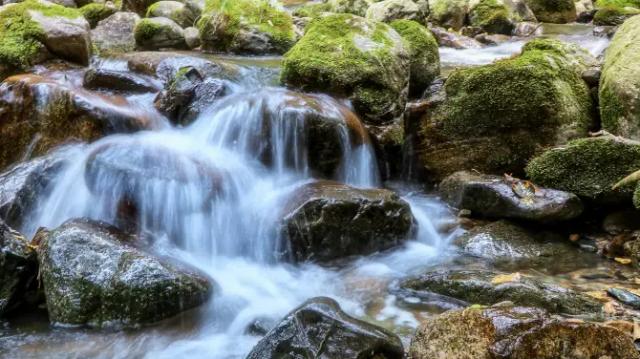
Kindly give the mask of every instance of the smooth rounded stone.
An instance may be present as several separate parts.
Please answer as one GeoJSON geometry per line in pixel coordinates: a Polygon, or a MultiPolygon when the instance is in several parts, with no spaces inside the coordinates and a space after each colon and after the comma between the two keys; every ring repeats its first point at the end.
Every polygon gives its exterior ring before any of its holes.
{"type": "Polygon", "coordinates": [[[454,244],[462,248],[464,252],[472,256],[489,260],[504,267],[510,264],[519,264],[523,266],[552,269],[556,261],[571,257],[575,260],[580,257],[577,249],[566,242],[562,241],[562,237],[550,233],[536,232],[505,220],[502,220],[474,228],[454,240],[454,244]]]}
{"type": "Polygon", "coordinates": [[[442,198],[454,208],[470,210],[473,215],[496,218],[503,218],[522,219],[540,222],[553,222],[570,220],[579,216],[583,210],[582,202],[576,195],[566,192],[538,187],[528,182],[511,177],[486,175],[468,171],[461,171],[453,174],[442,181],[439,188],[442,198]]]}
{"type": "Polygon", "coordinates": [[[41,40],[50,52],[64,59],[67,59],[84,65],[88,65],[91,56],[92,46],[90,35],[90,28],[89,24],[79,12],[77,18],[70,18],[62,16],[48,16],[36,10],[30,10],[29,12],[32,21],[36,22],[43,32],[44,36],[41,40]]]}
{"type": "Polygon", "coordinates": [[[617,31],[606,52],[599,91],[601,120],[603,129],[613,134],[633,139],[640,139],[640,60],[637,55],[640,51],[640,14],[626,21],[617,31]]]}
{"type": "Polygon", "coordinates": [[[7,226],[4,222],[0,221],[0,318],[5,316],[15,309],[26,303],[26,297],[30,296],[29,292],[33,293],[38,286],[38,281],[36,277],[38,276],[37,261],[35,252],[29,247],[28,242],[24,236],[7,226]]]}
{"type": "Polygon", "coordinates": [[[121,55],[121,59],[126,60],[130,70],[159,78],[166,86],[173,81],[177,74],[184,71],[185,68],[194,68],[199,72],[202,77],[211,77],[215,78],[224,77],[224,70],[227,70],[221,64],[202,58],[174,52],[144,51],[121,55]]]}
{"type": "Polygon", "coordinates": [[[86,70],[83,81],[83,87],[96,90],[110,90],[128,92],[139,92],[143,93],[160,91],[161,87],[158,81],[147,77],[126,71],[110,70],[101,68],[93,69],[86,70]]]}
{"type": "Polygon", "coordinates": [[[404,352],[402,344],[398,336],[385,329],[354,318],[343,312],[335,300],[324,297],[317,297],[309,300],[291,312],[254,347],[246,359],[279,358],[316,358],[371,359],[375,358],[398,359],[404,358],[404,352]]]}
{"type": "Polygon", "coordinates": [[[25,217],[33,210],[40,196],[45,193],[49,186],[64,167],[68,164],[65,157],[65,149],[60,149],[41,157],[19,163],[0,174],[0,218],[9,225],[15,228],[20,228],[25,221],[29,219],[25,217]]]}
{"type": "Polygon", "coordinates": [[[183,125],[187,125],[194,121],[205,109],[209,108],[214,101],[226,95],[228,89],[222,80],[212,78],[200,73],[195,67],[182,67],[180,72],[177,73],[175,78],[165,87],[165,90],[159,93],[154,102],[156,108],[168,117],[172,122],[183,125]]]}
{"type": "Polygon", "coordinates": [[[163,0],[153,3],[148,9],[146,15],[147,18],[160,17],[171,19],[181,27],[186,28],[194,25],[196,20],[200,14],[192,12],[192,8],[189,7],[184,3],[176,1],[167,0],[163,0]]]}
{"type": "Polygon", "coordinates": [[[488,65],[459,69],[450,74],[445,84],[446,99],[443,103],[428,110],[423,117],[418,132],[422,139],[418,155],[429,179],[439,181],[459,170],[474,170],[489,174],[521,173],[531,157],[555,145],[563,144],[572,139],[586,136],[595,124],[593,100],[589,89],[580,76],[583,71],[594,63],[595,59],[585,50],[575,45],[550,39],[536,39],[527,43],[519,56],[497,61],[488,65]]]}
{"type": "Polygon", "coordinates": [[[200,31],[203,49],[207,51],[218,52],[227,52],[239,54],[254,54],[258,55],[271,54],[283,54],[293,46],[295,39],[295,34],[293,20],[289,13],[277,7],[268,0],[236,0],[229,2],[216,0],[209,3],[196,25],[200,31]]]}
{"type": "Polygon", "coordinates": [[[198,306],[206,302],[212,294],[212,283],[207,276],[191,268],[155,257],[134,246],[136,240],[105,224],[85,219],[73,219],[50,232],[42,231],[35,236],[39,239],[38,252],[40,271],[45,293],[50,322],[70,325],[88,325],[94,327],[137,327],[157,322],[198,306]]]}
{"type": "Polygon", "coordinates": [[[511,17],[508,7],[496,0],[481,0],[471,8],[469,12],[469,21],[472,26],[476,26],[491,34],[496,34],[511,35],[514,28],[514,24],[511,17]]]}
{"type": "Polygon", "coordinates": [[[134,29],[140,18],[136,13],[130,12],[117,12],[103,20],[99,21],[97,25],[91,32],[91,37],[96,48],[101,56],[132,52],[136,47],[136,42],[134,36],[134,29]]]}
{"type": "Polygon", "coordinates": [[[627,176],[640,168],[640,142],[633,141],[609,135],[601,136],[571,141],[567,145],[551,149],[532,159],[526,169],[528,177],[536,184],[550,188],[571,192],[589,201],[601,204],[629,204],[633,196],[634,186],[624,186],[614,190],[613,186],[627,176]]]}
{"type": "Polygon", "coordinates": [[[334,14],[319,18],[312,22],[296,45],[284,56],[281,77],[281,83],[310,92],[322,92],[350,99],[354,108],[366,124],[377,125],[388,125],[401,116],[404,110],[407,99],[410,70],[410,57],[401,36],[388,25],[348,14],[334,14]]]}
{"type": "Polygon", "coordinates": [[[178,49],[186,47],[183,29],[171,19],[160,17],[154,17],[152,18],[144,18],[136,24],[134,31],[134,36],[138,47],[148,50],[154,50],[166,48],[174,48],[178,49]]]}
{"type": "Polygon", "coordinates": [[[3,136],[3,141],[0,147],[0,168],[4,168],[27,155],[40,155],[55,147],[73,140],[92,141],[111,133],[124,133],[153,128],[155,119],[132,109],[125,98],[117,96],[109,96],[90,92],[80,88],[74,88],[37,75],[17,75],[6,79],[0,86],[0,106],[3,110],[0,114],[0,132],[3,136]],[[24,118],[29,118],[30,122],[25,122],[24,118]]]}
{"type": "Polygon", "coordinates": [[[551,316],[538,309],[503,305],[486,308],[471,308],[463,310],[447,312],[438,316],[431,317],[421,324],[412,340],[408,358],[415,359],[445,358],[468,359],[484,359],[499,358],[522,359],[552,359],[565,358],[580,359],[603,358],[623,358],[636,359],[640,357],[630,336],[617,329],[597,324],[551,316]]]}
{"type": "Polygon", "coordinates": [[[456,49],[478,49],[484,47],[481,43],[474,39],[470,37],[461,35],[448,31],[443,28],[437,27],[431,27],[430,29],[436,38],[440,46],[446,47],[450,47],[456,49]]]}
{"type": "Polygon", "coordinates": [[[519,306],[525,306],[541,308],[553,313],[560,313],[573,315],[582,314],[598,314],[602,305],[594,299],[588,296],[563,287],[517,273],[513,274],[481,270],[436,270],[402,280],[399,285],[399,292],[419,298],[430,292],[454,298],[471,304],[492,305],[507,301],[519,306]]]}
{"type": "Polygon", "coordinates": [[[188,27],[184,29],[184,34],[185,42],[188,48],[190,49],[194,49],[200,46],[201,44],[200,34],[199,30],[195,27],[188,27]]]}
{"type": "Polygon", "coordinates": [[[614,298],[622,303],[631,307],[635,309],[640,309],[640,296],[637,295],[625,289],[619,288],[607,288],[607,293],[614,298]]]}
{"type": "Polygon", "coordinates": [[[422,23],[427,19],[423,18],[423,14],[419,6],[412,0],[385,0],[374,3],[367,9],[365,16],[367,18],[376,21],[387,22],[391,22],[395,20],[413,20],[422,23]]]}
{"type": "Polygon", "coordinates": [[[411,96],[420,96],[424,91],[440,74],[440,61],[438,44],[433,34],[426,28],[415,21],[407,20],[395,20],[389,25],[396,30],[406,41],[411,60],[410,63],[410,86],[409,91],[411,96]]]}
{"type": "Polygon", "coordinates": [[[576,6],[574,0],[525,0],[525,2],[533,12],[539,22],[554,23],[562,24],[574,22],[577,18],[576,6]]]}
{"type": "Polygon", "coordinates": [[[583,71],[581,75],[583,80],[592,88],[597,87],[599,86],[601,75],[601,69],[599,68],[590,68],[584,71],[583,71]]]}
{"type": "Polygon", "coordinates": [[[354,255],[365,255],[391,248],[404,242],[412,236],[415,226],[415,221],[409,205],[392,191],[381,189],[359,189],[335,182],[323,181],[304,185],[295,191],[287,202],[283,212],[283,218],[281,226],[282,238],[289,253],[284,254],[297,262],[306,261],[327,262],[354,255]]]}

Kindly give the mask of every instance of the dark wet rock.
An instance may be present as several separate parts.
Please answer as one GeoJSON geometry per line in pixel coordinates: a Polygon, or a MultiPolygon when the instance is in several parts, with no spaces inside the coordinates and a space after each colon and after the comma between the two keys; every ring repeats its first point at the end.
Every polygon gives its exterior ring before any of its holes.
{"type": "Polygon", "coordinates": [[[290,313],[253,348],[247,359],[276,358],[303,358],[307,359],[318,358],[367,359],[400,359],[404,357],[404,351],[400,339],[394,334],[385,329],[354,318],[343,312],[335,300],[323,297],[317,297],[309,300],[290,313]]]}
{"type": "Polygon", "coordinates": [[[446,98],[442,104],[428,111],[423,119],[419,133],[423,139],[420,154],[421,161],[431,180],[440,180],[451,174],[461,170],[475,170],[490,174],[514,173],[519,176],[531,157],[547,148],[574,138],[585,137],[594,125],[594,105],[588,87],[579,75],[596,60],[587,51],[571,44],[549,39],[537,39],[527,43],[519,56],[494,62],[488,65],[455,70],[448,78],[445,84],[446,98]]]}
{"type": "Polygon", "coordinates": [[[640,230],[640,211],[636,210],[623,210],[609,213],[603,221],[602,229],[606,232],[613,235],[640,230]]]}
{"type": "Polygon", "coordinates": [[[160,92],[155,100],[155,107],[175,123],[186,125],[194,121],[205,109],[209,107],[218,99],[222,97],[228,92],[224,81],[207,77],[199,72],[195,67],[183,67],[161,93],[160,92]]]}
{"type": "Polygon", "coordinates": [[[41,195],[45,193],[49,185],[63,167],[67,164],[64,156],[65,150],[59,150],[38,158],[28,161],[19,163],[1,174],[0,175],[0,218],[14,228],[19,228],[27,218],[25,217],[34,207],[41,195]]]}
{"type": "Polygon", "coordinates": [[[394,193],[383,189],[358,189],[334,182],[316,182],[303,186],[295,191],[285,206],[282,227],[283,240],[287,242],[285,247],[291,251],[287,254],[295,261],[310,261],[326,262],[353,255],[365,255],[394,247],[409,239],[414,228],[414,219],[409,205],[394,193]]]}
{"type": "Polygon", "coordinates": [[[405,291],[420,298],[422,292],[430,292],[455,298],[471,304],[491,305],[506,301],[512,302],[516,305],[542,308],[554,313],[575,314],[592,314],[600,312],[601,304],[594,299],[590,297],[572,290],[534,278],[525,276],[518,273],[509,275],[498,272],[479,270],[437,270],[403,280],[399,286],[400,292],[405,291]]]}
{"type": "Polygon", "coordinates": [[[128,11],[134,12],[141,16],[145,16],[147,9],[158,0],[122,0],[122,9],[128,11]]]}
{"type": "Polygon", "coordinates": [[[404,110],[409,89],[410,57],[402,38],[394,29],[385,24],[347,14],[335,14],[319,18],[312,22],[301,39],[284,57],[282,68],[281,80],[284,84],[311,92],[322,92],[351,99],[355,111],[365,123],[373,125],[388,125],[401,116],[404,110]]]}
{"type": "Polygon", "coordinates": [[[640,296],[637,295],[627,290],[620,288],[607,288],[607,293],[619,301],[635,309],[640,309],[640,296]]]}
{"type": "Polygon", "coordinates": [[[577,17],[576,6],[574,0],[525,0],[525,2],[534,13],[538,21],[542,22],[555,23],[561,24],[574,22],[577,17]]]}
{"type": "Polygon", "coordinates": [[[507,42],[511,41],[511,37],[506,35],[496,34],[481,34],[474,37],[476,38],[474,39],[481,43],[487,45],[498,45],[507,42]]]}
{"type": "Polygon", "coordinates": [[[144,18],[137,23],[134,30],[134,36],[138,47],[147,50],[154,50],[168,48],[181,49],[186,48],[183,29],[171,19],[160,17],[155,17],[151,18],[144,18]]]}
{"type": "Polygon", "coordinates": [[[143,51],[123,55],[121,58],[127,61],[130,70],[157,77],[166,85],[173,81],[179,73],[187,71],[184,69],[195,68],[202,77],[221,77],[223,74],[223,67],[217,63],[203,58],[172,52],[165,52],[143,51]]]}
{"type": "Polygon", "coordinates": [[[106,96],[58,83],[51,79],[35,75],[19,75],[8,78],[0,86],[0,133],[2,134],[4,146],[0,146],[0,168],[4,168],[25,156],[40,155],[57,146],[72,141],[93,141],[109,133],[122,132],[131,132],[147,128],[152,128],[154,119],[133,110],[125,98],[114,96],[106,96]]]}
{"type": "Polygon", "coordinates": [[[455,173],[444,180],[440,185],[440,192],[444,200],[455,208],[470,210],[474,215],[486,217],[522,219],[543,222],[565,221],[578,217],[582,212],[583,206],[579,198],[571,193],[555,190],[536,187],[529,182],[510,177],[485,175],[464,171],[455,173]]]}
{"type": "Polygon", "coordinates": [[[206,276],[192,269],[157,258],[133,246],[135,239],[128,237],[114,228],[103,223],[82,219],[75,219],[67,222],[51,232],[38,232],[41,239],[38,250],[41,277],[44,285],[50,322],[72,325],[134,327],[150,324],[203,304],[212,295],[212,285],[206,276]]]}
{"type": "Polygon", "coordinates": [[[640,142],[633,141],[608,135],[571,141],[566,145],[549,150],[531,160],[526,169],[527,174],[535,184],[573,193],[587,200],[603,204],[630,203],[633,195],[634,186],[625,186],[613,190],[614,185],[627,176],[640,168],[640,142]]]}
{"type": "Polygon", "coordinates": [[[493,261],[505,265],[511,263],[516,264],[520,263],[532,267],[550,268],[549,264],[566,257],[574,257],[578,256],[576,249],[568,243],[562,240],[560,236],[545,232],[536,232],[508,221],[504,220],[477,227],[455,239],[454,243],[462,248],[464,252],[473,256],[493,261]]]}
{"type": "Polygon", "coordinates": [[[37,284],[36,276],[38,275],[37,262],[35,252],[30,248],[26,239],[19,233],[8,227],[5,223],[0,221],[0,317],[3,317],[24,303],[25,299],[29,292],[33,292],[37,284]]]}
{"type": "Polygon", "coordinates": [[[140,20],[139,16],[132,12],[118,12],[99,22],[97,26],[91,32],[91,37],[96,48],[101,56],[132,52],[136,47],[136,42],[134,36],[134,29],[136,25],[140,20]]]}
{"type": "Polygon", "coordinates": [[[472,359],[506,358],[515,359],[551,359],[566,358],[579,359],[602,358],[627,358],[632,359],[640,357],[630,336],[617,329],[593,323],[571,320],[550,316],[543,311],[533,308],[513,307],[504,305],[487,308],[471,308],[459,311],[452,311],[428,319],[419,327],[409,349],[409,358],[414,359],[443,358],[472,359]]]}
{"type": "Polygon", "coordinates": [[[445,29],[438,27],[430,27],[431,30],[435,36],[437,41],[439,45],[445,47],[449,47],[457,49],[475,49],[482,48],[482,44],[474,39],[463,35],[459,35],[455,33],[446,31],[445,29]]]}
{"type": "Polygon", "coordinates": [[[90,69],[85,72],[83,83],[84,88],[99,90],[111,90],[127,92],[156,92],[160,91],[161,87],[159,83],[153,79],[140,75],[126,71],[111,70],[98,68],[99,69],[90,69]]]}

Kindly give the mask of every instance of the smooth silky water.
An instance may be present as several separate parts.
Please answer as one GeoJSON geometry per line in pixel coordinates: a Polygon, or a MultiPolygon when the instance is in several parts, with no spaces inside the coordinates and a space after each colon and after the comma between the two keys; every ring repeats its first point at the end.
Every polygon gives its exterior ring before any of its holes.
{"type": "MultiPolygon", "coordinates": [[[[216,284],[213,298],[207,305],[152,327],[123,332],[70,328],[49,324],[42,315],[22,319],[0,329],[0,350],[10,357],[89,358],[243,358],[261,337],[250,332],[253,326],[272,326],[289,311],[313,296],[331,296],[350,314],[392,329],[406,342],[424,314],[402,304],[387,290],[390,283],[409,274],[449,262],[456,257],[448,243],[459,233],[453,213],[437,199],[405,185],[393,186],[411,206],[418,225],[415,238],[395,250],[360,258],[354,258],[331,267],[308,264],[288,265],[276,228],[284,201],[297,187],[312,180],[303,133],[305,124],[302,117],[291,116],[288,106],[293,95],[282,88],[272,87],[279,72],[269,57],[264,67],[258,59],[235,59],[238,76],[227,84],[232,93],[217,101],[192,124],[183,128],[173,127],[152,108],[153,96],[128,97],[133,109],[154,120],[154,130],[125,135],[113,135],[89,145],[76,145],[62,149],[69,163],[21,229],[30,236],[40,227],[54,228],[70,218],[88,217],[114,223],[120,220],[122,198],[138,203],[139,232],[152,234],[151,248],[157,253],[194,265],[209,274],[216,284]],[[270,158],[268,165],[258,158],[270,158]]],[[[343,157],[334,179],[359,188],[381,187],[374,150],[366,139],[354,143],[346,123],[339,127],[343,157]]],[[[517,53],[524,42],[515,42],[477,50],[441,50],[443,65],[456,67],[482,64],[517,53]]],[[[328,117],[341,119],[343,104],[325,95],[311,95],[328,117]]],[[[588,36],[583,32],[572,37],[596,53],[602,45],[602,40],[588,36]]],[[[123,70],[123,62],[99,60],[92,66],[123,70]]],[[[57,80],[71,82],[64,75],[57,80]]]]}

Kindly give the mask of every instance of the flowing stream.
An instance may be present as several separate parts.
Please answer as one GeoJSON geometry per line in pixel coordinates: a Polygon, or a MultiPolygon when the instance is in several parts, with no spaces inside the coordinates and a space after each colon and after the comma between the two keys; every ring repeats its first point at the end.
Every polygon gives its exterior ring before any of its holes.
{"type": "MultiPolygon", "coordinates": [[[[393,251],[351,261],[335,267],[287,264],[279,254],[284,252],[275,230],[281,209],[288,194],[314,177],[308,158],[308,146],[303,135],[307,129],[303,114],[296,115],[297,107],[290,105],[298,99],[283,88],[271,87],[278,72],[243,64],[243,81],[229,83],[232,93],[215,103],[186,128],[174,127],[152,109],[152,96],[128,98],[157,122],[157,130],[125,135],[113,135],[89,145],[78,145],[63,149],[71,164],[56,179],[52,190],[40,203],[22,230],[30,236],[41,226],[53,228],[70,218],[88,217],[114,223],[124,221],[122,203],[135,202],[140,216],[139,231],[153,234],[153,248],[157,252],[195,265],[210,275],[217,284],[214,297],[207,306],[152,328],[122,333],[51,327],[43,320],[28,324],[19,323],[0,340],[0,347],[16,357],[103,358],[243,358],[260,338],[250,328],[273,325],[284,315],[310,297],[327,296],[335,298],[349,314],[392,328],[406,340],[419,321],[412,309],[396,304],[396,298],[386,290],[390,282],[415,271],[449,260],[453,254],[449,249],[450,238],[457,234],[454,215],[438,199],[403,186],[396,188],[411,207],[418,224],[417,237],[393,251]]],[[[334,179],[356,187],[371,188],[382,187],[373,150],[365,131],[357,132],[344,111],[345,105],[325,95],[308,95],[328,118],[342,119],[336,126],[342,154],[334,179]]],[[[482,64],[518,52],[523,43],[515,42],[479,50],[442,50],[442,64],[460,66],[482,64]]],[[[122,63],[105,61],[95,65],[118,70],[122,63]]],[[[592,48],[601,47],[601,39],[590,38],[592,48]]]]}

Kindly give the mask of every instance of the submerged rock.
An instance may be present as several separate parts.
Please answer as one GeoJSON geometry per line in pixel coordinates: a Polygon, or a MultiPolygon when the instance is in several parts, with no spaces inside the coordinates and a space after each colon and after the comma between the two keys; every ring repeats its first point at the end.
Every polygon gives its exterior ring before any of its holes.
{"type": "Polygon", "coordinates": [[[317,297],[309,300],[290,313],[253,348],[247,359],[276,358],[322,358],[367,359],[381,358],[388,359],[400,359],[404,357],[404,351],[400,339],[393,333],[385,329],[354,318],[343,312],[335,300],[323,297],[317,297]]]}
{"type": "Polygon", "coordinates": [[[568,145],[552,149],[531,160],[526,169],[527,175],[537,184],[548,187],[571,192],[585,199],[599,203],[615,204],[620,203],[629,203],[633,194],[634,186],[624,186],[614,190],[613,186],[619,181],[640,168],[640,143],[612,136],[601,136],[572,141],[568,145]]]}
{"type": "Polygon", "coordinates": [[[35,252],[30,248],[26,239],[19,233],[8,227],[5,223],[0,221],[0,318],[3,317],[23,303],[24,296],[38,286],[36,276],[38,275],[37,262],[35,252]]]}
{"type": "Polygon", "coordinates": [[[302,186],[296,191],[286,205],[282,225],[282,234],[288,254],[294,261],[309,261],[326,262],[354,255],[365,255],[394,247],[409,239],[414,228],[414,219],[409,205],[394,193],[383,189],[358,189],[334,182],[318,182],[302,186]]]}
{"type": "Polygon", "coordinates": [[[282,83],[308,91],[320,91],[339,97],[345,97],[351,100],[355,110],[367,124],[379,125],[388,124],[401,115],[404,109],[407,98],[409,80],[410,58],[404,46],[402,37],[388,25],[347,14],[335,14],[318,18],[310,24],[302,38],[284,57],[281,78],[282,83]]]}
{"type": "Polygon", "coordinates": [[[117,12],[103,20],[98,22],[97,26],[91,32],[91,37],[96,48],[101,56],[132,52],[136,47],[136,42],[134,36],[134,29],[136,25],[140,20],[139,16],[132,12],[117,12]]]}
{"type": "Polygon", "coordinates": [[[444,200],[455,208],[470,210],[472,214],[485,217],[522,219],[543,222],[565,221],[578,217],[582,212],[583,206],[579,198],[571,193],[556,190],[537,187],[529,182],[510,177],[477,174],[473,172],[464,171],[455,173],[445,179],[440,185],[440,192],[444,200]]]}
{"type": "Polygon", "coordinates": [[[51,232],[40,232],[41,241],[38,250],[41,277],[44,285],[50,322],[56,323],[102,327],[109,326],[135,327],[153,323],[201,305],[208,300],[212,293],[212,285],[206,276],[196,271],[156,258],[133,246],[132,238],[103,223],[82,219],[75,219],[67,222],[51,232]]]}
{"type": "Polygon", "coordinates": [[[601,120],[603,129],[614,134],[634,139],[640,139],[640,61],[637,55],[640,51],[640,15],[627,20],[618,30],[606,52],[599,90],[601,120]]]}
{"type": "Polygon", "coordinates": [[[419,298],[425,294],[434,293],[451,297],[473,304],[491,305],[506,301],[512,302],[516,305],[542,308],[554,313],[575,314],[592,314],[600,312],[601,304],[594,299],[590,297],[572,290],[519,274],[509,275],[497,272],[478,270],[437,270],[403,280],[400,284],[399,290],[409,292],[404,294],[419,298]]]}
{"type": "Polygon", "coordinates": [[[581,77],[581,72],[595,60],[584,50],[574,45],[546,39],[530,41],[518,57],[498,61],[489,65],[457,70],[451,74],[445,84],[446,98],[443,103],[427,113],[422,122],[420,134],[423,138],[420,155],[424,167],[433,180],[440,180],[457,171],[464,170],[476,170],[488,174],[521,173],[527,162],[533,155],[551,146],[564,143],[569,139],[586,136],[594,124],[593,112],[594,108],[588,87],[581,77]]]}
{"type": "Polygon", "coordinates": [[[289,13],[275,7],[269,0],[236,0],[232,1],[208,0],[201,18],[196,22],[201,34],[203,49],[210,51],[244,54],[281,54],[287,51],[295,42],[295,36],[293,20],[289,13]]]}
{"type": "Polygon", "coordinates": [[[635,309],[640,309],[640,296],[639,296],[624,289],[620,288],[609,288],[607,291],[608,294],[616,299],[621,302],[635,309]]]}
{"type": "Polygon", "coordinates": [[[508,358],[515,359],[527,359],[531,358],[546,359],[568,358],[577,359],[604,358],[627,358],[631,359],[640,357],[630,336],[614,328],[586,322],[551,317],[543,311],[531,308],[503,306],[487,308],[471,308],[459,311],[452,311],[430,318],[419,327],[409,349],[409,358],[414,359],[443,358],[470,359],[508,358]]]}

